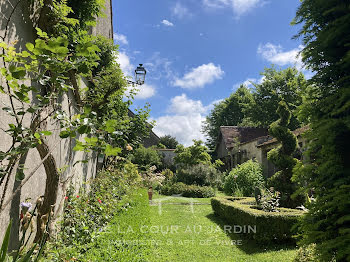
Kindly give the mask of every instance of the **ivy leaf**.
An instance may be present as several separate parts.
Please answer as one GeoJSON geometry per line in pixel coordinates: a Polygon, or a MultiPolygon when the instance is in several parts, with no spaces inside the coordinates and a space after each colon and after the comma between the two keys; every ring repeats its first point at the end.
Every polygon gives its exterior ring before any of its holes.
{"type": "Polygon", "coordinates": [[[84,108],[84,114],[89,115],[91,113],[92,109],[91,105],[85,105],[84,108]]]}
{"type": "Polygon", "coordinates": [[[82,142],[81,142],[77,140],[76,143],[75,148],[74,146],[73,151],[84,151],[85,147],[82,142]]]}
{"type": "Polygon", "coordinates": [[[97,137],[93,137],[89,138],[90,137],[86,137],[84,138],[87,143],[93,146],[95,146],[98,141],[98,138],[97,137]]]}
{"type": "Polygon", "coordinates": [[[65,131],[61,131],[59,135],[61,139],[62,138],[65,139],[63,138],[68,138],[69,137],[71,132],[67,130],[63,130],[65,131]]]}
{"type": "Polygon", "coordinates": [[[120,152],[121,154],[121,148],[115,147],[115,148],[108,144],[106,147],[105,152],[106,156],[117,156],[120,152]]]}
{"type": "Polygon", "coordinates": [[[114,126],[116,125],[116,121],[114,120],[110,120],[106,121],[105,131],[107,131],[109,133],[113,133],[115,131],[115,127],[114,126]]]}
{"type": "Polygon", "coordinates": [[[91,129],[90,127],[86,125],[83,125],[78,128],[78,133],[81,134],[85,134],[90,133],[91,129]]]}
{"type": "Polygon", "coordinates": [[[12,72],[12,76],[17,79],[21,79],[25,77],[24,76],[26,75],[26,70],[24,69],[19,69],[19,70],[17,69],[16,71],[12,72]]]}
{"type": "Polygon", "coordinates": [[[13,92],[15,93],[19,100],[23,102],[28,103],[30,102],[30,100],[27,95],[27,94],[23,92],[23,93],[17,91],[13,92]]]}
{"type": "Polygon", "coordinates": [[[52,134],[52,132],[50,131],[41,131],[42,134],[46,136],[48,136],[52,134]]]}
{"type": "Polygon", "coordinates": [[[4,42],[0,42],[0,48],[7,48],[7,44],[4,42]]]}
{"type": "Polygon", "coordinates": [[[40,135],[37,131],[34,135],[35,138],[40,139],[41,136],[40,135]]]}
{"type": "Polygon", "coordinates": [[[15,181],[22,181],[25,177],[25,175],[23,169],[18,169],[16,173],[15,179],[17,180],[15,181]]]}
{"type": "Polygon", "coordinates": [[[26,46],[27,50],[32,52],[34,49],[34,45],[31,43],[26,43],[26,46]]]}

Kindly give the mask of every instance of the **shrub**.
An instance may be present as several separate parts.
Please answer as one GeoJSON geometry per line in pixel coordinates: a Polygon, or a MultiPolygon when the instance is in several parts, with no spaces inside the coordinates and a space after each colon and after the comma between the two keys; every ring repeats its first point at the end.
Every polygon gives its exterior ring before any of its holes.
{"type": "Polygon", "coordinates": [[[149,229],[151,225],[150,216],[150,209],[146,190],[138,190],[131,196],[130,203],[127,209],[122,210],[116,214],[107,229],[108,233],[102,234],[94,241],[85,254],[79,254],[83,259],[77,261],[147,261],[147,257],[150,253],[151,249],[151,245],[147,240],[148,234],[143,233],[143,229],[146,225],[149,229]],[[111,253],[111,243],[115,247],[115,251],[111,253]],[[139,242],[144,244],[132,244],[139,242]]]}
{"type": "Polygon", "coordinates": [[[289,241],[293,241],[291,229],[293,226],[304,212],[295,209],[279,208],[277,212],[267,212],[257,209],[254,197],[224,197],[222,198],[216,197],[211,199],[211,204],[215,214],[225,220],[228,225],[245,228],[244,236],[251,239],[254,239],[258,242],[270,242],[275,240],[282,241],[282,240],[289,241]],[[257,232],[247,232],[251,226],[257,232]]]}
{"type": "Polygon", "coordinates": [[[254,161],[250,160],[236,167],[237,168],[232,169],[228,176],[225,178],[224,187],[224,191],[228,194],[232,195],[236,193],[236,191],[240,191],[244,196],[252,196],[256,187],[261,187],[264,183],[264,178],[262,174],[262,169],[259,163],[254,161]]]}
{"type": "Polygon", "coordinates": [[[77,194],[73,188],[69,189],[65,198],[63,215],[57,235],[53,242],[48,243],[48,256],[52,256],[61,258],[66,255],[64,253],[76,246],[74,250],[78,252],[85,252],[85,246],[91,242],[107,224],[117,212],[126,208],[129,206],[129,199],[127,195],[134,191],[140,184],[141,178],[137,170],[136,166],[129,162],[118,164],[116,167],[101,171],[94,180],[89,183],[90,189],[88,193],[83,189],[77,194]]]}
{"type": "Polygon", "coordinates": [[[164,183],[172,183],[174,179],[174,173],[169,169],[165,169],[161,172],[162,174],[165,178],[164,183]]]}
{"type": "Polygon", "coordinates": [[[266,212],[278,212],[277,207],[278,209],[280,197],[280,193],[272,188],[270,190],[262,188],[256,188],[255,193],[255,197],[257,206],[261,209],[266,212]]]}
{"type": "Polygon", "coordinates": [[[309,245],[300,247],[297,251],[297,254],[294,260],[292,261],[297,262],[316,262],[320,261],[320,259],[316,253],[316,246],[315,244],[311,244],[309,245]]]}
{"type": "Polygon", "coordinates": [[[161,193],[165,195],[182,194],[182,196],[186,197],[203,198],[207,198],[215,196],[215,191],[210,187],[205,186],[189,185],[184,184],[184,183],[179,182],[171,185],[166,185],[162,187],[161,192],[161,193]]]}
{"type": "Polygon", "coordinates": [[[161,173],[154,172],[156,171],[156,167],[154,166],[153,166],[149,168],[147,172],[143,173],[142,176],[144,186],[148,187],[152,187],[158,190],[162,185],[165,179],[165,176],[161,173]]]}
{"type": "Polygon", "coordinates": [[[222,173],[212,166],[204,164],[197,164],[197,165],[183,169],[180,169],[177,173],[176,178],[178,182],[182,182],[189,185],[195,184],[201,186],[212,186],[219,187],[222,183],[222,173]]]}
{"type": "Polygon", "coordinates": [[[159,167],[161,164],[161,158],[157,151],[155,149],[151,148],[146,148],[143,146],[138,147],[140,148],[135,149],[131,157],[131,159],[132,163],[137,164],[139,168],[140,171],[144,172],[148,171],[151,166],[154,166],[159,167]]]}
{"type": "Polygon", "coordinates": [[[293,155],[297,147],[297,139],[295,135],[288,129],[288,125],[290,121],[291,117],[291,113],[287,105],[284,101],[280,101],[277,112],[281,118],[271,124],[268,132],[282,144],[268,152],[267,158],[279,169],[269,180],[269,185],[275,187],[281,194],[281,205],[287,207],[295,207],[302,202],[302,198],[298,198],[293,201],[291,197],[296,190],[296,184],[291,182],[293,167],[297,164],[297,159],[293,158],[293,155]]]}

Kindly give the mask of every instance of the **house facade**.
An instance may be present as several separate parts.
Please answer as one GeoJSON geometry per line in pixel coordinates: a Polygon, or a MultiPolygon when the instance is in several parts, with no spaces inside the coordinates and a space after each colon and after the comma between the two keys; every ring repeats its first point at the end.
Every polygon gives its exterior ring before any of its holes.
{"type": "MultiPolygon", "coordinates": [[[[275,148],[281,144],[274,138],[268,135],[268,130],[263,128],[229,126],[222,126],[220,129],[219,139],[215,151],[217,158],[223,161],[227,170],[234,168],[237,164],[241,164],[251,159],[256,161],[262,165],[264,177],[271,177],[277,170],[274,164],[267,159],[267,155],[270,150],[275,148]]],[[[296,135],[298,142],[298,148],[296,151],[295,157],[302,158],[302,151],[307,143],[306,138],[302,135],[308,130],[307,126],[292,131],[294,135],[296,135]]]]}

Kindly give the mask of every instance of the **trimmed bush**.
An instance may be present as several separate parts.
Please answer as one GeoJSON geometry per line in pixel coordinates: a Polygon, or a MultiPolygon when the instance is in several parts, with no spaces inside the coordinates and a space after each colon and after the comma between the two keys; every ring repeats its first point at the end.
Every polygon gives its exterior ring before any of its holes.
{"type": "Polygon", "coordinates": [[[171,185],[166,185],[162,187],[161,192],[162,194],[167,195],[182,194],[182,196],[186,197],[203,198],[207,198],[215,196],[215,192],[214,192],[213,188],[205,186],[201,187],[202,186],[192,185],[187,185],[183,183],[179,182],[171,185]]]}
{"type": "Polygon", "coordinates": [[[249,160],[233,169],[225,179],[224,185],[224,189],[225,193],[231,195],[238,194],[238,192],[244,196],[253,196],[254,194],[255,188],[260,187],[264,184],[264,178],[262,174],[262,169],[259,163],[251,160],[249,160]]]}
{"type": "Polygon", "coordinates": [[[229,225],[233,227],[235,226],[239,226],[245,229],[244,236],[262,243],[271,242],[275,240],[282,241],[293,241],[291,229],[298,220],[303,214],[305,212],[296,209],[278,208],[278,212],[267,212],[257,209],[254,197],[216,197],[211,199],[211,203],[214,213],[225,221],[229,225]],[[249,227],[255,229],[255,233],[253,230],[248,231],[249,227]]]}
{"type": "Polygon", "coordinates": [[[222,182],[222,173],[219,171],[214,167],[207,164],[197,164],[197,165],[178,170],[177,175],[176,173],[176,178],[178,182],[182,182],[189,185],[193,185],[193,184],[201,186],[214,186],[219,187],[222,182]]]}

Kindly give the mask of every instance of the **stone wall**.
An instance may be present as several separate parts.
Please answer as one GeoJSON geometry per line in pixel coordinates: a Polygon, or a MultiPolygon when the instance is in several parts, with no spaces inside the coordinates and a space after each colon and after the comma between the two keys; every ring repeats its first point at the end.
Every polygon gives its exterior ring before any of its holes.
{"type": "MultiPolygon", "coordinates": [[[[63,206],[65,191],[69,185],[73,185],[77,190],[88,181],[96,175],[96,154],[92,153],[75,152],[72,150],[74,146],[74,139],[59,139],[60,128],[57,124],[49,121],[47,130],[52,130],[53,134],[47,138],[47,144],[53,155],[57,165],[60,170],[60,178],[58,194],[55,209],[55,219],[59,219],[63,206]],[[79,163],[75,164],[78,160],[89,160],[87,164],[79,163]]],[[[18,0],[0,0],[0,40],[9,44],[14,42],[16,48],[20,50],[24,49],[26,42],[34,42],[34,29],[30,19],[30,12],[28,9],[28,1],[18,0]]],[[[13,221],[13,225],[11,234],[10,249],[17,248],[19,235],[19,219],[20,211],[19,206],[21,202],[27,199],[34,205],[37,198],[44,193],[45,188],[46,174],[42,165],[21,189],[8,206],[0,210],[0,241],[4,233],[11,218],[13,221]]],[[[112,15],[111,1],[107,0],[105,9],[106,17],[98,20],[97,28],[90,31],[94,34],[101,34],[109,38],[113,38],[112,15]]],[[[11,144],[11,137],[6,134],[3,130],[8,128],[8,124],[15,120],[4,111],[0,110],[0,151],[6,151],[11,144]]],[[[26,156],[21,159],[20,163],[25,165],[25,174],[29,173],[42,161],[36,149],[31,149],[26,156]]],[[[78,112],[73,92],[68,95],[61,97],[59,102],[62,104],[62,108],[73,115],[78,112]]],[[[21,183],[21,182],[14,180],[16,169],[9,178],[5,199],[5,203],[21,183]]],[[[8,97],[0,92],[0,109],[7,106],[9,105],[8,97]]],[[[0,197],[4,191],[5,182],[0,188],[0,197]]],[[[4,67],[3,62],[0,58],[0,67],[4,67]]],[[[4,80],[0,78],[0,84],[4,85],[4,80]]],[[[24,121],[29,124],[30,119],[24,121]]],[[[84,87],[83,80],[80,84],[84,87]]]]}

